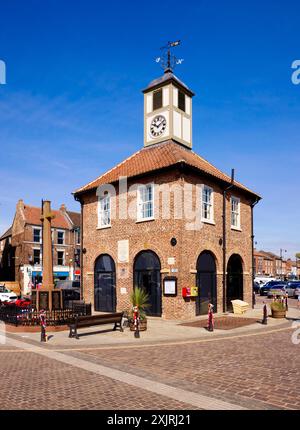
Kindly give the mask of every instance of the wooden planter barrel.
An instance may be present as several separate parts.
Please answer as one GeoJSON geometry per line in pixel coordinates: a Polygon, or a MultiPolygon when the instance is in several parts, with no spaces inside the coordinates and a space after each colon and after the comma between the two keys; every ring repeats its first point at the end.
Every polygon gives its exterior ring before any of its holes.
{"type": "MultiPolygon", "coordinates": [[[[146,331],[147,329],[147,319],[144,319],[140,321],[139,328],[140,331],[146,331]]],[[[129,326],[131,331],[135,331],[134,321],[132,320],[129,321],[129,326]]]]}
{"type": "Polygon", "coordinates": [[[282,318],[286,318],[286,310],[277,310],[271,309],[273,319],[274,318],[278,318],[276,319],[282,318]]]}

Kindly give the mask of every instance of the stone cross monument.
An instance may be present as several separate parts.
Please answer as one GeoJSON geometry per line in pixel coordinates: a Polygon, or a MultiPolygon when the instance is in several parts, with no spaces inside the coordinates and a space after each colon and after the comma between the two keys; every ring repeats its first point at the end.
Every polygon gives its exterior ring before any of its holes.
{"type": "Polygon", "coordinates": [[[36,294],[36,304],[37,310],[46,309],[51,311],[54,309],[61,309],[62,302],[61,291],[59,290],[54,290],[53,269],[53,257],[52,244],[51,221],[55,216],[51,210],[51,202],[47,200],[42,202],[42,212],[41,216],[43,237],[42,249],[43,261],[43,278],[41,287],[36,294]]]}

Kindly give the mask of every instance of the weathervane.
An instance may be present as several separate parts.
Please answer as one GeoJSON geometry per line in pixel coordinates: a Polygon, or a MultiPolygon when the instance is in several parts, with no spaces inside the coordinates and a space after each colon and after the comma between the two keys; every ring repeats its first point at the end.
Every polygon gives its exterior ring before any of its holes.
{"type": "Polygon", "coordinates": [[[169,72],[173,72],[172,71],[176,65],[181,64],[185,60],[181,59],[178,59],[175,55],[171,53],[171,48],[173,48],[179,45],[180,45],[180,40],[172,42],[169,41],[167,45],[161,48],[160,48],[163,52],[161,56],[156,58],[156,62],[161,64],[165,72],[165,73],[169,72]]]}

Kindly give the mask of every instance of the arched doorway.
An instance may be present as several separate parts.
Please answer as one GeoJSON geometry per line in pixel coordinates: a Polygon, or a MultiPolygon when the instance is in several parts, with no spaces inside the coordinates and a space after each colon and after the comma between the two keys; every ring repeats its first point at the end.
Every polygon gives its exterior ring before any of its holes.
{"type": "Polygon", "coordinates": [[[106,254],[102,254],[97,258],[95,262],[94,277],[94,305],[95,311],[110,312],[116,312],[116,286],[115,265],[114,261],[110,256],[106,254]]]}
{"type": "Polygon", "coordinates": [[[146,310],[147,315],[152,316],[161,316],[162,310],[161,276],[160,272],[161,266],[159,258],[154,252],[150,251],[143,251],[137,255],[134,262],[134,288],[143,288],[149,295],[149,306],[146,310]]]}
{"type": "Polygon", "coordinates": [[[196,280],[198,289],[198,296],[196,299],[196,315],[202,315],[207,314],[208,310],[208,304],[211,303],[214,305],[214,311],[217,312],[217,289],[216,266],[215,259],[212,253],[208,251],[204,251],[199,255],[197,262],[197,276],[196,280]]]}
{"type": "Polygon", "coordinates": [[[243,301],[243,266],[241,257],[237,254],[233,254],[228,260],[227,269],[227,295],[226,293],[227,301],[227,310],[232,310],[232,305],[231,300],[239,299],[243,301]]]}

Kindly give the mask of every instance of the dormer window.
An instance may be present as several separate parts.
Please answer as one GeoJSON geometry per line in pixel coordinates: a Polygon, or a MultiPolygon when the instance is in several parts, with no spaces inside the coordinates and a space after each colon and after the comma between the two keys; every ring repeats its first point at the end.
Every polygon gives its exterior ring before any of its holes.
{"type": "Polygon", "coordinates": [[[163,104],[162,103],[162,89],[160,89],[158,90],[153,92],[153,111],[161,108],[163,104]]]}
{"type": "Polygon", "coordinates": [[[186,111],[185,94],[184,92],[180,91],[178,91],[178,108],[184,112],[186,111]]]}

